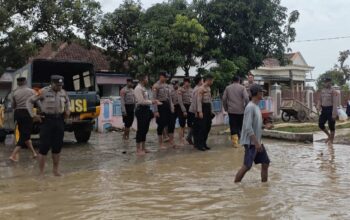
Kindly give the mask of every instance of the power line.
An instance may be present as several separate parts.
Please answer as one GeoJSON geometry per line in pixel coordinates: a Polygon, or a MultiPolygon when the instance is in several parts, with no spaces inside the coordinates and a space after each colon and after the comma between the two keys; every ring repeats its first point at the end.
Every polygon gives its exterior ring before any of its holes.
{"type": "Polygon", "coordinates": [[[310,42],[324,41],[335,40],[346,39],[350,38],[350,36],[341,36],[343,37],[338,37],[324,38],[314,39],[304,40],[300,40],[292,42],[290,43],[295,43],[310,42]]]}

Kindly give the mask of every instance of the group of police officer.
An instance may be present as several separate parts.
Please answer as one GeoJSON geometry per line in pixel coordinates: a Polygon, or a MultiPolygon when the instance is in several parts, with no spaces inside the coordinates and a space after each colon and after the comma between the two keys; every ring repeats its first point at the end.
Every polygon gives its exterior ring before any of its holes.
{"type": "MultiPolygon", "coordinates": [[[[168,83],[169,75],[165,72],[160,72],[158,81],[152,86],[152,98],[148,93],[147,87],[148,83],[148,76],[144,74],[138,75],[138,84],[134,90],[133,79],[127,79],[127,84],[121,91],[121,106],[125,128],[123,139],[129,140],[130,130],[136,115],[137,123],[136,141],[137,155],[142,156],[149,152],[146,148],[145,143],[151,120],[156,117],[158,141],[160,149],[166,148],[164,136],[169,135],[169,146],[175,148],[183,145],[185,140],[200,151],[211,150],[207,143],[208,135],[211,128],[212,120],[215,116],[212,105],[211,87],[213,83],[213,76],[209,74],[203,77],[199,76],[194,78],[195,87],[191,89],[191,82],[189,78],[184,78],[182,86],[176,81],[168,83]],[[174,138],[176,119],[179,119],[180,128],[179,135],[180,145],[176,144],[174,138]],[[186,124],[188,128],[187,136],[184,135],[186,124]]],[[[55,176],[60,176],[59,168],[60,154],[63,143],[64,131],[64,120],[70,116],[68,93],[63,89],[64,77],[54,74],[51,78],[51,85],[43,88],[38,93],[27,87],[26,77],[17,78],[18,87],[13,93],[13,100],[16,120],[20,136],[15,148],[9,159],[16,162],[21,148],[27,147],[33,152],[33,158],[38,156],[33,147],[30,137],[33,121],[37,120],[41,123],[39,153],[38,158],[39,162],[40,174],[44,175],[46,156],[51,149],[53,164],[53,172],[55,176]],[[39,112],[33,112],[34,104],[38,107],[39,112]]],[[[229,116],[233,146],[237,146],[242,126],[243,114],[250,97],[249,91],[251,86],[255,85],[253,75],[249,73],[246,87],[242,86],[238,77],[234,77],[231,84],[225,90],[223,97],[223,105],[229,116]]],[[[331,79],[327,78],[318,103],[318,108],[321,112],[319,120],[319,126],[327,135],[327,143],[333,143],[335,132],[335,120],[337,116],[337,107],[338,93],[332,88],[331,79]],[[327,120],[330,132],[324,127],[327,120]]]]}

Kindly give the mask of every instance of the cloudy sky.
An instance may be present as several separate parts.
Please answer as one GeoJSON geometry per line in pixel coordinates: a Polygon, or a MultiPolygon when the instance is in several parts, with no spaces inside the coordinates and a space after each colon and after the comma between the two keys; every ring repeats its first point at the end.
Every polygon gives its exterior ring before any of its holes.
{"type": "MultiPolygon", "coordinates": [[[[350,36],[350,22],[349,18],[350,2],[349,0],[334,0],[330,1],[326,0],[282,0],[282,5],[285,6],[290,10],[299,10],[300,14],[300,19],[295,26],[297,30],[297,37],[296,41],[301,41],[328,38],[350,36]]],[[[332,68],[336,62],[339,55],[339,51],[350,49],[350,38],[345,39],[307,42],[295,42],[290,45],[293,51],[300,51],[309,65],[314,66],[313,76],[316,77],[321,73],[332,68]]],[[[123,0],[100,0],[104,12],[109,12],[114,10],[123,0]]],[[[147,8],[157,3],[163,2],[163,0],[141,0],[143,8],[147,8]]]]}

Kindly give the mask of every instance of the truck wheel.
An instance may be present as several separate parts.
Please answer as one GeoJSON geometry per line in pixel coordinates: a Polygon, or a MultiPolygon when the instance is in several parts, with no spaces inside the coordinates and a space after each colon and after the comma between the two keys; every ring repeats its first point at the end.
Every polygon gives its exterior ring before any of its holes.
{"type": "Polygon", "coordinates": [[[93,126],[89,126],[85,125],[87,126],[80,126],[75,129],[74,132],[75,137],[78,143],[87,143],[89,140],[91,135],[92,127],[93,126]]]}
{"type": "Polygon", "coordinates": [[[0,130],[0,141],[1,143],[5,141],[7,133],[5,130],[1,129],[0,130]]]}

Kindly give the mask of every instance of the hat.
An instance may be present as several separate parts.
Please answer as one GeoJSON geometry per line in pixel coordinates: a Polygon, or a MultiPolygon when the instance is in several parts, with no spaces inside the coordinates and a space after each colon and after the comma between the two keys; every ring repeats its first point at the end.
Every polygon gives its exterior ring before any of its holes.
{"type": "Polygon", "coordinates": [[[263,88],[259,85],[258,84],[254,84],[250,87],[250,91],[252,95],[253,96],[254,96],[259,92],[264,92],[263,88]]]}
{"type": "Polygon", "coordinates": [[[169,74],[167,72],[163,71],[162,71],[158,74],[161,76],[166,77],[164,78],[169,78],[169,74]]]}
{"type": "Polygon", "coordinates": [[[133,79],[131,78],[129,78],[125,81],[129,82],[133,82],[133,79]]]}
{"type": "Polygon", "coordinates": [[[175,80],[171,82],[174,86],[175,85],[179,83],[177,80],[175,80]]]}
{"type": "Polygon", "coordinates": [[[26,77],[18,77],[17,80],[17,82],[22,82],[26,81],[26,77]]]}
{"type": "Polygon", "coordinates": [[[324,80],[324,82],[331,82],[333,80],[329,77],[325,77],[324,80]]]}
{"type": "Polygon", "coordinates": [[[59,75],[52,75],[51,78],[51,82],[58,84],[63,85],[64,79],[64,77],[59,75]]]}
{"type": "Polygon", "coordinates": [[[190,82],[190,78],[184,78],[183,82],[190,82]]]}
{"type": "Polygon", "coordinates": [[[207,74],[204,76],[204,80],[207,80],[214,79],[214,76],[211,74],[207,74]]]}

